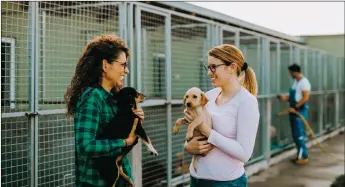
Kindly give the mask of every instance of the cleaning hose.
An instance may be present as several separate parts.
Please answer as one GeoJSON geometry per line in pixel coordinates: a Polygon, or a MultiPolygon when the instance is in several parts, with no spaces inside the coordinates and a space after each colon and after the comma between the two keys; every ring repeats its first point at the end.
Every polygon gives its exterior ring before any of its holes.
{"type": "Polygon", "coordinates": [[[297,115],[302,121],[309,133],[310,133],[313,140],[316,140],[317,144],[317,145],[321,150],[321,151],[334,157],[339,161],[345,162],[344,158],[329,152],[319,141],[317,138],[317,137],[313,131],[310,125],[300,113],[295,110],[291,110],[287,109],[282,111],[277,114],[278,116],[285,115],[290,114],[288,113],[293,113],[297,115]]]}

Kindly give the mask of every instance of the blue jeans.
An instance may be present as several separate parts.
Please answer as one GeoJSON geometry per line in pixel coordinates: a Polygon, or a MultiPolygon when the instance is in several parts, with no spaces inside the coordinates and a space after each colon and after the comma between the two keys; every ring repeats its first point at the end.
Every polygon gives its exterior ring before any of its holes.
{"type": "Polygon", "coordinates": [[[247,178],[246,174],[243,174],[242,176],[234,180],[230,181],[217,181],[202,179],[197,179],[191,176],[190,185],[190,187],[247,187],[248,185],[247,178]]]}
{"type": "MultiPolygon", "coordinates": [[[[297,151],[297,155],[298,159],[303,159],[308,158],[308,153],[306,145],[305,136],[305,127],[302,120],[296,115],[294,114],[290,114],[290,120],[291,128],[293,139],[296,145],[297,151]]],[[[308,117],[308,109],[306,108],[302,108],[304,109],[299,109],[298,111],[307,121],[308,117]]]]}

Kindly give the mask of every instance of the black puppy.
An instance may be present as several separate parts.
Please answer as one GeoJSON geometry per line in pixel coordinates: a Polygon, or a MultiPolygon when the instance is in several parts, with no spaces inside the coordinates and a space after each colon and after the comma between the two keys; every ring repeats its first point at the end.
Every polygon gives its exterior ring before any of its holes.
{"type": "MultiPolygon", "coordinates": [[[[124,139],[128,138],[131,133],[137,135],[148,148],[151,154],[158,156],[157,152],[152,145],[150,140],[142,126],[142,120],[131,110],[137,108],[137,104],[144,101],[145,96],[137,91],[131,87],[127,87],[122,89],[114,95],[114,98],[109,98],[108,101],[117,103],[118,109],[117,113],[100,135],[97,139],[124,139]]],[[[102,157],[97,159],[95,162],[100,174],[104,179],[109,186],[115,186],[116,182],[121,175],[129,184],[134,185],[133,181],[123,172],[122,163],[123,158],[127,155],[138,142],[138,137],[133,145],[123,148],[123,153],[117,157],[113,156],[102,157]]]]}

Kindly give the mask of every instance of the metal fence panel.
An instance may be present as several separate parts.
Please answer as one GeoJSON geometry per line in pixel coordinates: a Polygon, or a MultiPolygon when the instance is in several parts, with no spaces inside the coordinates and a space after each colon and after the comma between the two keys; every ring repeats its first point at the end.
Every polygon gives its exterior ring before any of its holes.
{"type": "Polygon", "coordinates": [[[329,93],[331,94],[327,94],[323,97],[325,97],[324,112],[323,130],[326,130],[333,127],[335,124],[335,94],[333,93],[329,93]]]}
{"type": "Polygon", "coordinates": [[[98,2],[41,2],[39,6],[40,10],[40,18],[39,22],[40,32],[40,46],[39,50],[41,54],[39,68],[39,110],[56,109],[61,109],[65,107],[63,97],[74,73],[74,70],[85,45],[89,41],[94,37],[103,34],[115,34],[119,36],[118,17],[118,9],[117,5],[93,5],[98,2]]]}
{"type": "Polygon", "coordinates": [[[142,144],[142,183],[143,187],[157,187],[161,185],[163,180],[167,181],[167,157],[168,159],[167,150],[167,122],[166,118],[167,112],[166,106],[156,106],[152,107],[144,108],[145,112],[145,118],[144,127],[146,132],[150,138],[154,147],[160,155],[158,157],[149,154],[144,144],[142,144]]]}
{"type": "MultiPolygon", "coordinates": [[[[40,2],[39,6],[40,12],[39,18],[40,38],[40,45],[39,50],[40,54],[39,71],[39,110],[60,109],[64,109],[65,105],[63,97],[67,87],[73,75],[74,69],[86,43],[96,36],[103,34],[112,34],[119,35],[118,30],[118,10],[117,5],[94,5],[98,2],[40,2]]],[[[74,182],[74,138],[73,121],[69,119],[63,114],[57,115],[53,113],[52,115],[44,116],[39,116],[38,139],[38,186],[73,186],[74,182]]]]}
{"type": "Polygon", "coordinates": [[[280,43],[280,91],[286,93],[284,92],[288,92],[289,88],[291,87],[292,81],[289,74],[288,70],[288,66],[292,63],[291,60],[290,45],[284,43],[280,43]]]}
{"type": "Polygon", "coordinates": [[[278,45],[276,42],[270,42],[269,58],[269,72],[270,76],[269,80],[270,88],[269,93],[272,94],[278,94],[280,91],[280,81],[279,83],[280,77],[280,71],[281,71],[279,67],[280,65],[280,59],[278,45]]]}
{"type": "MultiPolygon", "coordinates": [[[[251,160],[255,160],[262,157],[264,153],[264,149],[263,142],[265,137],[264,136],[264,130],[265,130],[264,126],[269,125],[262,122],[264,122],[264,118],[262,116],[260,119],[258,128],[256,138],[254,149],[250,161],[249,159],[249,163],[251,160]]],[[[264,99],[258,99],[259,105],[259,111],[262,115],[264,112],[265,108],[265,104],[264,99]]]]}
{"type": "Polygon", "coordinates": [[[17,117],[15,118],[2,118],[1,125],[1,186],[7,187],[20,186],[30,186],[30,135],[30,127],[28,124],[28,117],[17,117]]]}
{"type": "MultiPolygon", "coordinates": [[[[186,138],[187,130],[187,125],[183,125],[178,134],[172,136],[172,149],[173,147],[172,154],[172,177],[175,178],[179,177],[180,180],[177,182],[184,185],[183,186],[187,185],[189,183],[186,183],[186,179],[189,179],[188,177],[186,178],[185,175],[189,173],[189,166],[191,162],[192,158],[192,156],[184,150],[185,136],[186,138]]],[[[183,112],[184,108],[183,105],[176,105],[172,107],[172,124],[174,125],[177,119],[183,117],[183,112]]]]}
{"type": "Polygon", "coordinates": [[[207,76],[207,72],[202,65],[207,65],[207,52],[210,48],[211,44],[210,31],[208,28],[210,25],[201,22],[178,16],[172,14],[171,25],[171,33],[172,71],[172,88],[174,88],[172,91],[172,98],[177,99],[182,99],[184,94],[189,88],[194,87],[198,87],[205,92],[211,88],[210,80],[207,76]]]}
{"type": "Polygon", "coordinates": [[[311,95],[308,103],[309,107],[308,119],[307,120],[309,123],[312,129],[315,133],[317,135],[321,134],[320,133],[319,122],[319,115],[322,115],[319,109],[320,105],[319,101],[321,100],[318,98],[323,96],[321,95],[311,95]]]}
{"type": "Polygon", "coordinates": [[[316,71],[317,65],[316,52],[311,50],[308,50],[308,68],[306,69],[305,70],[307,74],[307,77],[311,85],[311,90],[313,91],[317,90],[318,86],[317,85],[319,84],[317,80],[318,74],[317,76],[318,72],[316,71]]]}
{"type": "MultiPolygon", "coordinates": [[[[240,32],[239,37],[240,49],[242,52],[245,58],[245,60],[254,71],[256,75],[257,82],[259,87],[263,77],[262,74],[262,64],[264,63],[261,63],[262,58],[261,53],[261,41],[259,36],[254,35],[242,32],[240,32]]],[[[263,93],[263,90],[259,88],[258,91],[259,94],[263,93]]]]}
{"type": "Polygon", "coordinates": [[[160,15],[153,13],[145,11],[141,11],[141,43],[140,41],[141,49],[141,60],[137,62],[140,63],[141,70],[141,87],[146,96],[151,99],[156,98],[166,98],[166,84],[165,80],[166,74],[165,69],[166,63],[166,57],[164,43],[165,45],[165,16],[160,15]]]}
{"type": "Polygon", "coordinates": [[[287,109],[289,106],[287,102],[281,102],[276,99],[272,99],[272,115],[271,113],[272,126],[275,127],[276,131],[276,136],[271,138],[271,149],[272,151],[276,150],[280,150],[280,149],[285,147],[290,144],[293,143],[289,121],[289,119],[288,115],[278,116],[276,115],[281,111],[287,109]]]}
{"type": "Polygon", "coordinates": [[[29,111],[29,100],[30,96],[28,91],[30,87],[30,65],[29,60],[31,52],[29,46],[29,42],[30,34],[29,30],[31,26],[29,10],[29,2],[1,2],[1,75],[1,109],[2,113],[29,111]]]}
{"type": "Polygon", "coordinates": [[[236,33],[232,31],[225,30],[221,31],[224,33],[222,33],[223,39],[222,37],[223,41],[223,44],[227,44],[236,45],[236,33]]]}
{"type": "Polygon", "coordinates": [[[345,126],[345,92],[341,92],[340,94],[339,92],[339,121],[340,125],[345,126]]]}
{"type": "Polygon", "coordinates": [[[67,119],[65,114],[56,115],[56,114],[40,116],[38,132],[38,139],[39,143],[38,148],[38,186],[46,187],[51,186],[64,186],[62,185],[74,186],[71,180],[74,176],[74,146],[75,142],[74,137],[74,124],[72,119],[67,119]]]}

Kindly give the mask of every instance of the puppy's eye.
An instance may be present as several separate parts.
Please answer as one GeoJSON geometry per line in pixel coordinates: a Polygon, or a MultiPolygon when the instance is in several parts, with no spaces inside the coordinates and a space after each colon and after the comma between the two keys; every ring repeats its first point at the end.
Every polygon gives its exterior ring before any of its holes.
{"type": "Polygon", "coordinates": [[[190,97],[188,96],[187,94],[186,98],[190,97]]]}
{"type": "Polygon", "coordinates": [[[197,98],[197,96],[195,95],[193,95],[193,98],[197,98]]]}

